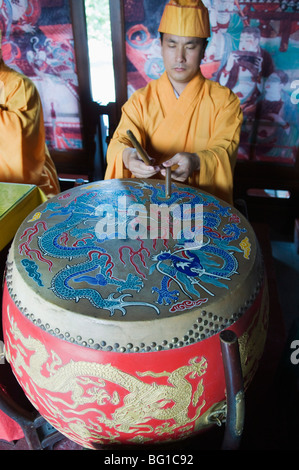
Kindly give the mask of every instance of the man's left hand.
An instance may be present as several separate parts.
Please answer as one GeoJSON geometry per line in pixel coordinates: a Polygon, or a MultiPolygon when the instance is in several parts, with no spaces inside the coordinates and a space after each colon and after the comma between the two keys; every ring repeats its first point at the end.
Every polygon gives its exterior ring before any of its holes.
{"type": "Polygon", "coordinates": [[[194,171],[200,171],[200,159],[197,153],[180,152],[173,156],[173,157],[162,164],[161,174],[164,176],[166,175],[165,167],[171,167],[175,166],[175,168],[171,173],[171,179],[181,182],[185,182],[189,177],[193,175],[194,171]]]}

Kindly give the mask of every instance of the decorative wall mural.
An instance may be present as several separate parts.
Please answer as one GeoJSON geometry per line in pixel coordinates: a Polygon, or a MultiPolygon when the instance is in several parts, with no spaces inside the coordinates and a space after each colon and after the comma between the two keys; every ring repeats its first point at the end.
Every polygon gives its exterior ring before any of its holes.
{"type": "MultiPolygon", "coordinates": [[[[210,12],[211,35],[202,68],[203,75],[231,88],[239,97],[244,114],[239,159],[256,160],[294,164],[299,141],[298,124],[299,108],[298,104],[299,86],[298,74],[299,58],[299,6],[297,2],[280,0],[253,1],[249,0],[202,0],[210,12]]],[[[148,81],[159,77],[164,71],[160,50],[160,43],[158,29],[164,7],[168,0],[125,0],[126,40],[128,75],[128,95],[138,88],[145,86],[148,81]]]]}
{"type": "Polygon", "coordinates": [[[49,149],[65,150],[82,148],[82,143],[76,67],[73,33],[70,15],[69,4],[67,0],[10,0],[0,0],[0,27],[2,34],[2,41],[3,59],[7,65],[29,77],[35,84],[40,94],[43,106],[46,132],[46,139],[49,149]]]}

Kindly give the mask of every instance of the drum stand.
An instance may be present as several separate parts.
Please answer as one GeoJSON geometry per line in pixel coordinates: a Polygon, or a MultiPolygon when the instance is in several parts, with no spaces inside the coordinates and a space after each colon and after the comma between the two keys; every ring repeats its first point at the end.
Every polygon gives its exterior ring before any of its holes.
{"type": "Polygon", "coordinates": [[[47,422],[33,407],[27,399],[17,382],[14,384],[14,377],[10,368],[4,372],[5,364],[1,364],[0,401],[0,410],[4,413],[21,427],[29,450],[43,450],[45,449],[52,450],[54,444],[59,441],[66,437],[52,427],[47,422]],[[9,394],[10,382],[15,392],[23,394],[19,403],[18,397],[14,398],[9,394]],[[24,401],[24,399],[28,404],[28,408],[24,401]]]}
{"type": "Polygon", "coordinates": [[[238,339],[235,333],[230,330],[225,330],[220,333],[220,339],[224,370],[226,387],[227,412],[226,419],[226,424],[224,437],[222,445],[222,450],[237,450],[239,447],[242,435],[244,424],[245,409],[244,390],[243,378],[238,343],[238,339]]]}
{"type": "MultiPolygon", "coordinates": [[[[239,447],[243,431],[245,408],[243,380],[238,343],[238,339],[235,333],[230,330],[224,330],[220,335],[221,349],[224,369],[226,388],[227,409],[225,431],[221,449],[224,450],[237,450],[239,447]]],[[[43,428],[47,422],[37,411],[29,411],[13,399],[5,390],[5,384],[3,389],[0,385],[0,409],[8,416],[20,425],[29,449],[34,450],[51,449],[55,443],[66,438],[52,427],[52,431],[45,434],[43,428]]]]}

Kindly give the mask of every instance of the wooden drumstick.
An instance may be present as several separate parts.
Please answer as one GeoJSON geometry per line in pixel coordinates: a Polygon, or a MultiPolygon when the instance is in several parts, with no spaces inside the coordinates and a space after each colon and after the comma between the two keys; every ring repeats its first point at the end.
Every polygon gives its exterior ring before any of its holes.
{"type": "Polygon", "coordinates": [[[137,140],[132,131],[128,130],[127,129],[127,134],[131,141],[131,142],[138,153],[139,154],[146,165],[151,165],[151,163],[145,151],[137,140]]]}
{"type": "Polygon", "coordinates": [[[166,167],[166,174],[165,191],[165,196],[166,198],[170,198],[171,194],[171,167],[166,167]]]}

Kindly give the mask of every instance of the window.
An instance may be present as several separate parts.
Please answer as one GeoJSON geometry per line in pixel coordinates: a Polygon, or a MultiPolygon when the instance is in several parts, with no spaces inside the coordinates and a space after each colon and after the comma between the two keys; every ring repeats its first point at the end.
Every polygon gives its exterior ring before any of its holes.
{"type": "Polygon", "coordinates": [[[113,66],[113,59],[111,35],[110,13],[109,0],[85,0],[85,6],[87,26],[88,42],[90,66],[91,84],[92,97],[95,102],[105,105],[111,102],[115,102],[115,86],[113,66]]]}

